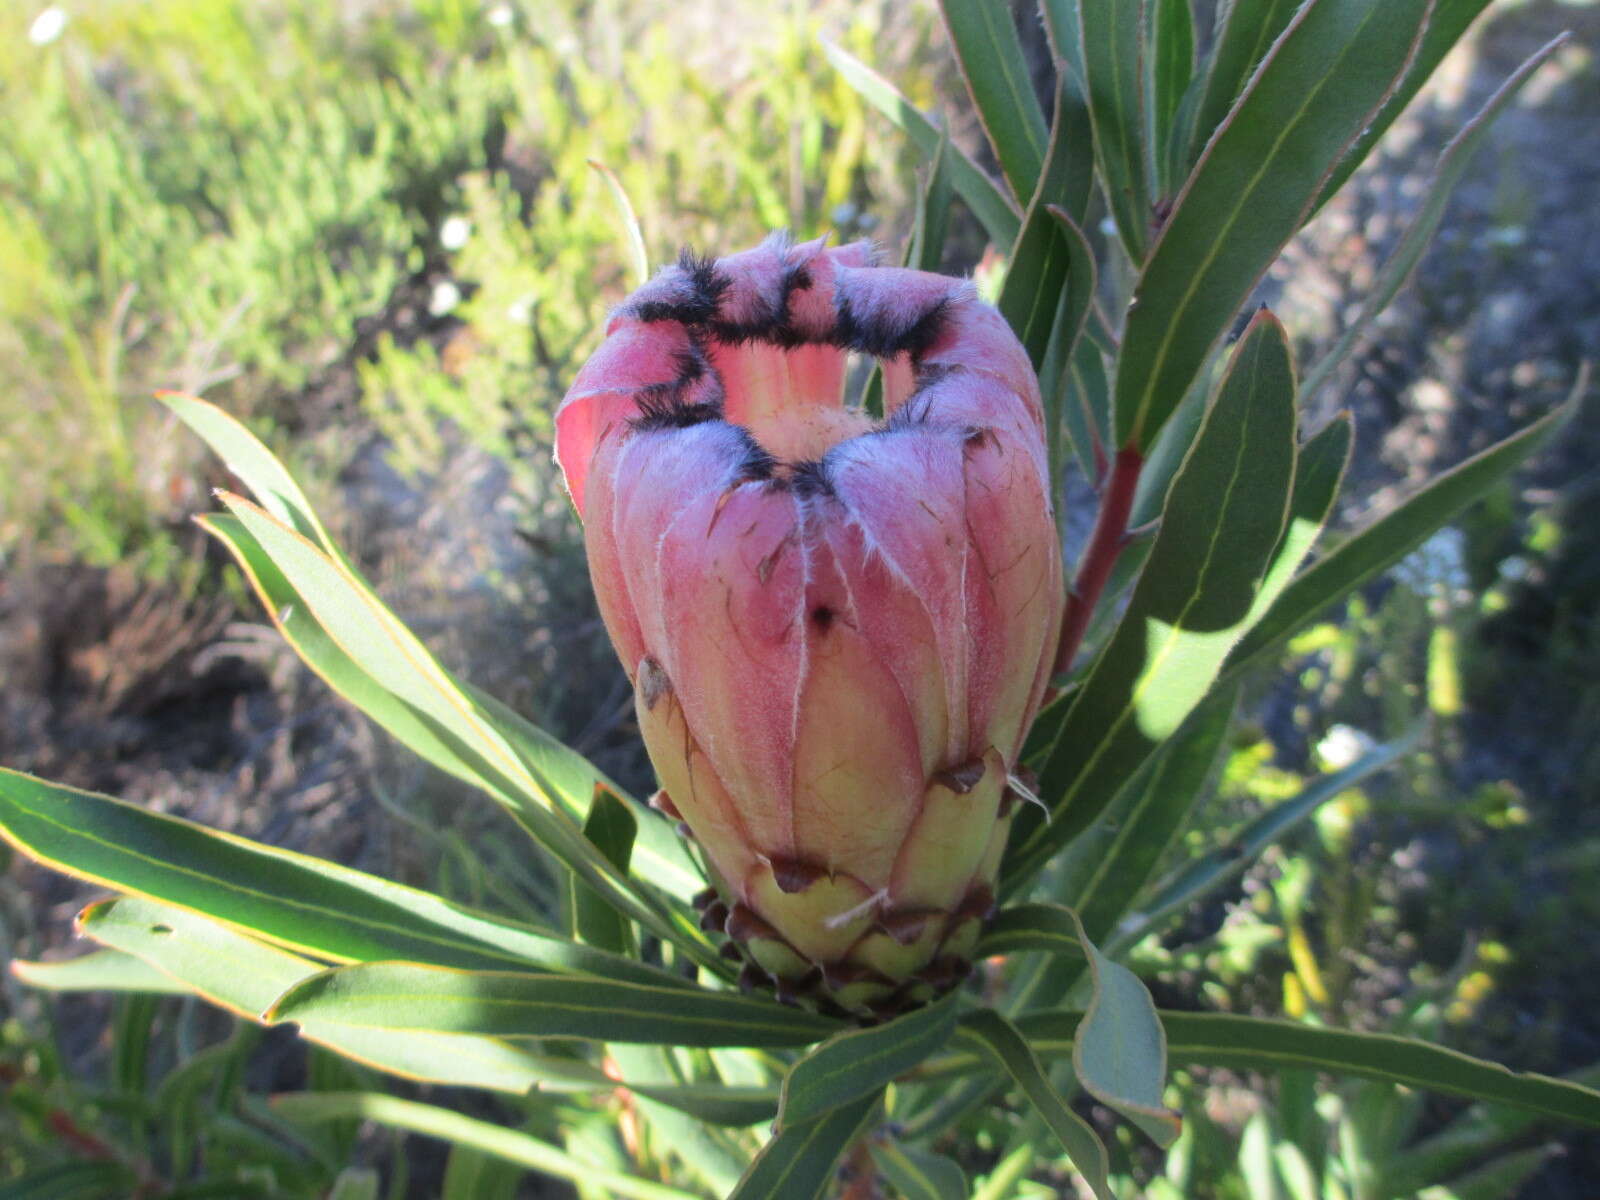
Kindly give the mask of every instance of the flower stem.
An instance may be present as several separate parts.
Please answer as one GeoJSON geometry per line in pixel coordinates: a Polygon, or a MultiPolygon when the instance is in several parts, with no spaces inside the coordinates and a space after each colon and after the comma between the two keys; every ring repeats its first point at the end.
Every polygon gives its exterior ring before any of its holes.
{"type": "Polygon", "coordinates": [[[1115,562],[1127,539],[1127,526],[1137,485],[1144,461],[1138,450],[1128,446],[1118,451],[1102,496],[1094,529],[1066,602],[1054,673],[1057,677],[1070,669],[1086,632],[1089,622],[1115,562]]]}

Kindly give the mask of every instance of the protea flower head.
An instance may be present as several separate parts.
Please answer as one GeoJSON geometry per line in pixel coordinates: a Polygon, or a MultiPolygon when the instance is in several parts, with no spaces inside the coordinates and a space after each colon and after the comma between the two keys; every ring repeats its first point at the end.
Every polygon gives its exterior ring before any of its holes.
{"type": "Polygon", "coordinates": [[[698,842],[712,886],[700,899],[705,926],[725,932],[749,982],[861,1013],[886,1013],[926,1000],[964,977],[979,929],[993,907],[994,880],[1017,795],[1009,784],[1051,668],[1062,605],[1061,558],[1052,519],[1039,390],[1026,354],[1001,317],[961,279],[874,264],[865,242],[836,249],[774,235],[754,249],[715,261],[685,256],[632,295],[610,319],[604,343],[577,376],[557,415],[557,457],[585,527],[589,566],[609,635],[634,683],[639,723],[662,789],[654,801],[698,842]],[[843,400],[851,352],[883,362],[885,418],[877,421],[843,400]]]}

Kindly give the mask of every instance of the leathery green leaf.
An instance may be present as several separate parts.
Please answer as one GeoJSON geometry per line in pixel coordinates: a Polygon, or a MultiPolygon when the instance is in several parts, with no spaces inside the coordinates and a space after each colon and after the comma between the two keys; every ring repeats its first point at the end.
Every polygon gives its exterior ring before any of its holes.
{"type": "Polygon", "coordinates": [[[706,1047],[731,1046],[765,1047],[807,1045],[840,1030],[837,1021],[789,1009],[772,1001],[694,987],[669,987],[607,979],[500,971],[466,971],[404,963],[372,963],[334,969],[305,980],[278,999],[268,1015],[275,1020],[325,1020],[391,1029],[418,1029],[503,1036],[554,1037],[706,1047]]]}
{"type": "MultiPolygon", "coordinates": [[[[1055,331],[1058,311],[1066,298],[1069,270],[1075,265],[1070,231],[1077,232],[1069,217],[1052,213],[1053,199],[1064,191],[1075,164],[1064,137],[1066,123],[1060,119],[1063,88],[1057,87],[1055,130],[1011,258],[997,306],[1027,351],[1035,370],[1040,370],[1055,331]]],[[[1076,318],[1079,330],[1087,310],[1087,300],[1082,300],[1076,318]]]]}
{"type": "Polygon", "coordinates": [[[959,1164],[944,1156],[906,1147],[894,1141],[872,1143],[871,1152],[874,1161],[892,1185],[908,1200],[964,1200],[969,1194],[966,1176],[959,1164]]]}
{"type": "MultiPolygon", "coordinates": [[[[442,769],[479,784],[459,753],[449,748],[404,705],[377,693],[382,691],[319,625],[284,576],[238,518],[212,514],[200,520],[236,556],[279,628],[312,667],[336,689],[442,769]]],[[[289,472],[245,426],[221,409],[195,397],[166,392],[158,398],[204,440],[251,491],[268,514],[301,535],[326,554],[350,586],[366,594],[375,615],[402,645],[415,642],[340,551],[289,472]]],[[[580,755],[491,698],[464,687],[433,663],[434,681],[469,697],[478,717],[514,749],[529,772],[575,820],[582,821],[597,786],[621,797],[624,793],[580,755]]],[[[649,837],[636,866],[672,894],[699,887],[699,875],[668,829],[666,838],[649,837]]]]}
{"type": "MultiPolygon", "coordinates": [[[[1101,816],[1052,859],[1056,896],[1082,915],[1086,930],[1097,943],[1108,937],[1201,796],[1212,760],[1205,757],[1207,748],[1219,754],[1238,683],[1231,677],[1215,686],[1205,702],[1121,790],[1101,816]]],[[[1265,612],[1287,584],[1317,538],[1331,510],[1349,458],[1352,428],[1347,414],[1340,414],[1299,449],[1288,520],[1244,623],[1249,626],[1265,612]]],[[[1133,545],[1123,550],[1106,595],[1118,595],[1117,579],[1124,567],[1142,566],[1144,560],[1133,545]]]]}
{"type": "Polygon", "coordinates": [[[727,1200],[815,1200],[833,1178],[837,1164],[852,1144],[862,1135],[877,1109],[882,1092],[875,1092],[848,1104],[828,1110],[809,1120],[788,1126],[774,1134],[753,1161],[727,1200]]]}
{"type": "Polygon", "coordinates": [[[447,675],[423,645],[369,592],[309,541],[240,497],[224,495],[223,499],[334,642],[382,689],[413,710],[415,718],[472,766],[484,787],[505,800],[510,811],[541,843],[608,902],[665,939],[712,966],[716,958],[702,939],[689,937],[681,922],[674,924],[659,901],[609,861],[587,840],[546,779],[534,774],[513,748],[480,716],[470,699],[447,675]],[[517,804],[518,795],[538,802],[517,804]]]}
{"type": "MultiPolygon", "coordinates": [[[[324,964],[282,950],[187,911],[138,898],[126,898],[93,904],[78,916],[78,930],[86,937],[135,957],[187,990],[247,1020],[258,1021],[279,993],[324,969],[324,964]]],[[[523,1094],[537,1087],[596,1089],[616,1086],[602,1072],[581,1062],[540,1057],[521,1046],[491,1038],[445,1033],[400,1034],[328,1022],[303,1022],[299,1031],[307,1040],[378,1069],[413,1080],[523,1094]]]]}
{"type": "Polygon", "coordinates": [[[625,238],[627,254],[634,278],[634,286],[642,286],[650,277],[648,257],[641,229],[632,204],[622,183],[611,168],[599,161],[590,159],[588,164],[602,180],[616,208],[625,238]]]}
{"type": "Polygon", "coordinates": [[[272,1100],[272,1112],[292,1124],[317,1124],[333,1121],[368,1121],[466,1146],[556,1177],[603,1189],[606,1193],[631,1200],[700,1200],[690,1193],[574,1158],[563,1150],[523,1132],[438,1107],[376,1093],[300,1092],[276,1095],[272,1100]]]}
{"type": "Polygon", "coordinates": [[[1185,167],[1189,165],[1222,122],[1257,66],[1300,6],[1301,0],[1235,0],[1227,9],[1204,68],[1185,104],[1187,112],[1180,123],[1185,145],[1185,167]]]}
{"type": "Polygon", "coordinates": [[[1034,194],[1046,153],[1048,134],[1008,5],[993,3],[989,0],[941,0],[939,5],[949,37],[974,105],[1014,196],[1020,200],[1034,194]]]}
{"type": "Polygon", "coordinates": [[[1392,764],[1415,748],[1421,730],[1420,726],[1406,736],[1381,745],[1347,767],[1316,780],[1296,796],[1272,807],[1254,819],[1220,848],[1180,866],[1169,879],[1158,885],[1151,896],[1141,901],[1137,910],[1122,921],[1110,948],[1114,954],[1126,949],[1162,922],[1228,880],[1243,872],[1267,847],[1284,836],[1291,828],[1310,817],[1323,803],[1392,764]]]}
{"type": "Polygon", "coordinates": [[[1088,1092],[1130,1120],[1163,1148],[1169,1147],[1181,1131],[1180,1117],[1162,1103],[1166,1072],[1166,1042],[1163,1027],[1147,988],[1128,968],[1107,958],[1087,937],[1080,922],[1077,930],[1091,970],[1092,998],[1077,1031],[1072,1062],[1078,1081],[1088,1092]]]}
{"type": "Polygon", "coordinates": [[[629,861],[629,868],[658,888],[667,898],[691,895],[704,885],[704,879],[671,822],[633,801],[627,793],[580,755],[494,697],[470,684],[461,685],[480,715],[517,754],[535,777],[549,781],[560,803],[574,820],[587,820],[596,796],[603,792],[624,801],[637,821],[629,861]],[[581,800],[585,788],[589,789],[589,799],[581,800]]]}
{"type": "Polygon", "coordinates": [[[1193,76],[1195,61],[1195,32],[1190,0],[1145,0],[1148,50],[1145,55],[1149,161],[1146,167],[1154,196],[1163,197],[1172,194],[1173,185],[1183,174],[1180,156],[1174,149],[1174,134],[1181,102],[1193,76]]]}
{"type": "Polygon", "coordinates": [[[1032,1039],[1021,1032],[1017,1025],[993,1010],[985,1009],[964,1016],[957,1032],[966,1043],[1003,1070],[1055,1134],[1075,1168],[1092,1189],[1098,1200],[1115,1200],[1107,1179],[1108,1161],[1106,1149],[1091,1126],[1073,1111],[1055,1090],[1036,1056],[1032,1039]]]}
{"type": "MultiPolygon", "coordinates": [[[[1419,1040],[1390,1035],[1330,1029],[1265,1018],[1157,1010],[1166,1034],[1169,1062],[1174,1066],[1213,1066],[1273,1073],[1285,1070],[1309,1070],[1403,1085],[1416,1089],[1506,1105],[1570,1123],[1600,1128],[1600,1091],[1577,1081],[1512,1071],[1500,1065],[1419,1040]]],[[[1071,1055],[1083,1013],[1059,1010],[1030,1012],[1017,1018],[1015,1028],[1027,1047],[1045,1060],[1071,1055]]],[[[984,1068],[982,1054],[947,1054],[927,1064],[921,1077],[933,1080],[984,1068]]]]}
{"type": "MultiPolygon", "coordinates": [[[[933,155],[946,135],[886,79],[834,44],[823,42],[823,49],[832,64],[861,96],[907,135],[925,155],[933,155]]],[[[1000,251],[1009,252],[1021,227],[1020,207],[963,151],[952,145],[947,152],[950,183],[1000,251]]]]}
{"type": "Polygon", "coordinates": [[[1309,214],[1325,176],[1385,100],[1405,68],[1423,25],[1431,0],[1312,0],[1301,8],[1272,49],[1224,125],[1213,138],[1176,201],[1138,279],[1126,322],[1115,388],[1117,443],[1147,449],[1261,276],[1309,214]]]}
{"type": "Polygon", "coordinates": [[[1160,744],[1177,730],[1210,688],[1226,656],[1248,626],[1257,593],[1283,529],[1295,468],[1293,368],[1283,327],[1263,309],[1241,339],[1195,441],[1171,487],[1159,531],[1122,620],[1077,693],[1050,753],[1041,765],[1039,793],[1052,812],[1048,822],[1027,815],[1003,876],[1007,888],[1020,887],[1058,850],[1094,822],[1160,744]]]}
{"type": "MultiPolygon", "coordinates": [[[[1083,335],[1090,316],[1097,287],[1097,268],[1092,247],[1069,213],[1053,204],[1047,210],[1057,226],[1056,237],[1067,249],[1064,279],[1039,371],[1052,479],[1060,479],[1064,437],[1087,475],[1095,477],[1097,453],[1103,453],[1103,422],[1098,417],[1077,372],[1077,356],[1085,340],[1083,335]]],[[[1098,358],[1098,351],[1091,344],[1087,350],[1098,358]]],[[[1058,502],[1058,521],[1065,517],[1058,502]]]]}
{"type": "Polygon", "coordinates": [[[1219,689],[1203,703],[1106,814],[1112,820],[1099,822],[1072,845],[1091,842],[1093,849],[1061,898],[1082,917],[1084,932],[1097,944],[1113,932],[1207,792],[1221,761],[1237,697],[1237,687],[1219,689]]]}
{"type": "Polygon", "coordinates": [[[1085,476],[1096,481],[1101,478],[1107,465],[1106,450],[1110,433],[1110,387],[1105,358],[1101,349],[1088,336],[1081,336],[1073,349],[1062,377],[1061,419],[1085,476]]]}
{"type": "Polygon", "coordinates": [[[1065,68],[1059,72],[1062,91],[1055,120],[1062,128],[1052,127],[1052,137],[1064,138],[1077,165],[1071,173],[1066,191],[1049,199],[1064,210],[1076,226],[1084,225],[1095,193],[1094,129],[1084,89],[1084,70],[1077,0],[1043,0],[1039,6],[1052,54],[1065,68]]]}
{"type": "Polygon", "coordinates": [[[941,266],[948,230],[953,189],[950,183],[949,158],[950,144],[947,136],[942,138],[928,165],[924,184],[918,191],[913,233],[907,245],[903,266],[936,273],[941,266]]]}
{"type": "Polygon", "coordinates": [[[1152,214],[1144,141],[1145,111],[1141,65],[1143,58],[1143,3],[1079,0],[1078,10],[1085,91],[1093,129],[1095,154],[1108,203],[1124,247],[1135,265],[1144,261],[1152,214]]]}
{"type": "Polygon", "coordinates": [[[1291,581],[1231,651],[1225,669],[1227,678],[1252,664],[1333,603],[1396,562],[1550,440],[1576,408],[1572,400],[1516,434],[1442,474],[1392,510],[1346,539],[1291,581]]]}
{"type": "Polygon", "coordinates": [[[209,446],[222,459],[227,469],[245,484],[268,512],[319,546],[324,552],[343,558],[342,553],[321,522],[303,491],[271,451],[242,423],[222,409],[198,397],[164,390],[155,397],[209,446]]]}
{"type": "Polygon", "coordinates": [[[66,992],[94,991],[115,992],[144,992],[162,994],[187,994],[189,989],[134,956],[110,949],[100,949],[68,960],[50,961],[12,960],[9,965],[12,974],[23,983],[42,990],[66,992]]]}
{"type": "Polygon", "coordinates": [[[878,1026],[840,1033],[817,1046],[791,1069],[784,1082],[778,1126],[784,1128],[876,1092],[941,1048],[954,1030],[957,1014],[955,994],[878,1026]]]}
{"type": "Polygon", "coordinates": [[[1353,146],[1324,183],[1315,206],[1317,210],[1336,193],[1365,160],[1375,146],[1479,15],[1489,6],[1490,0],[1435,0],[1421,39],[1407,66],[1403,77],[1391,93],[1380,110],[1367,124],[1353,146]]]}
{"type": "MultiPolygon", "coordinates": [[[[632,939],[630,926],[616,910],[576,877],[571,877],[573,910],[578,934],[583,941],[614,953],[631,955],[632,939]]],[[[623,801],[608,793],[603,792],[597,795],[583,827],[584,835],[620,871],[626,871],[634,842],[638,823],[623,801]]]]}
{"type": "Polygon", "coordinates": [[[1083,951],[1079,924],[1073,913],[1061,905],[1048,902],[1035,902],[1006,907],[996,914],[985,930],[974,953],[976,959],[1033,951],[1082,957],[1083,951]]]}
{"type": "Polygon", "coordinates": [[[1414,1039],[1388,1035],[1319,1028],[1262,1018],[1187,1013],[1163,1015],[1168,1028],[1169,1054],[1175,1065],[1199,1065],[1270,1071],[1292,1067],[1387,1081],[1426,1091],[1512,1105],[1562,1121],[1600,1128],[1600,1091],[1575,1082],[1529,1073],[1513,1072],[1499,1065],[1414,1039]]]}
{"type": "Polygon", "coordinates": [[[75,790],[0,768],[0,834],[24,854],[63,873],[211,916],[283,947],[338,962],[401,958],[444,965],[484,967],[534,967],[599,974],[682,987],[691,986],[669,972],[573,943],[546,929],[483,915],[423,892],[315,858],[266,846],[100,795],[75,790]]]}
{"type": "MultiPolygon", "coordinates": [[[[1470,1108],[1439,1130],[1410,1145],[1386,1173],[1386,1181],[1398,1195],[1408,1195],[1434,1181],[1465,1169],[1485,1154],[1523,1137],[1540,1123],[1540,1118],[1523,1110],[1480,1104],[1470,1108]]],[[[1563,1077],[1565,1081],[1600,1090],[1600,1061],[1563,1077]]]]}
{"type": "Polygon", "coordinates": [[[97,902],[85,908],[75,920],[79,934],[140,959],[238,1015],[255,1020],[283,992],[300,980],[323,969],[325,965],[254,939],[187,911],[137,897],[97,902]]]}
{"type": "MultiPolygon", "coordinates": [[[[234,555],[284,639],[329,686],[432,765],[472,785],[489,790],[491,796],[512,811],[534,820],[526,810],[537,803],[524,789],[511,786],[501,775],[486,776],[483,764],[409,704],[378,684],[327,632],[243,523],[229,514],[209,514],[198,521],[234,555]]],[[[550,793],[574,821],[586,820],[592,796],[602,791],[622,795],[618,787],[580,756],[488,694],[461,684],[461,692],[483,721],[506,742],[536,779],[548,782],[550,793]]],[[[689,895],[703,884],[701,876],[668,823],[652,816],[639,826],[633,866],[667,896],[689,895]]],[[[676,918],[689,923],[686,912],[676,918]]]]}
{"type": "Polygon", "coordinates": [[[1300,390],[1306,399],[1314,396],[1372,323],[1386,309],[1411,276],[1438,227],[1454,189],[1495,121],[1544,62],[1569,40],[1566,33],[1551,40],[1519,67],[1445,147],[1436,165],[1424,203],[1411,220],[1398,244],[1379,270],[1358,313],[1331,348],[1307,373],[1300,390]]]}

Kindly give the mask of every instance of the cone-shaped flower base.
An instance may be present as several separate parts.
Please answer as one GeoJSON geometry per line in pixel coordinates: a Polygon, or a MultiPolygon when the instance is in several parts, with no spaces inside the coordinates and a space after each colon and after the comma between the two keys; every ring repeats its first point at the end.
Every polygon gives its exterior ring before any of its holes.
{"type": "Polygon", "coordinates": [[[1014,800],[1007,782],[1048,679],[1062,607],[1062,565],[1053,525],[1038,387],[1025,353],[1001,317],[962,280],[871,264],[865,243],[832,250],[775,235],[755,250],[712,262],[686,257],[635,293],[609,321],[606,340],[580,373],[557,415],[557,456],[585,527],[590,568],[607,629],[634,681],[639,723],[663,789],[655,802],[698,841],[714,891],[702,897],[703,922],[726,933],[750,981],[861,1013],[883,1013],[925,1000],[960,981],[989,907],[1014,800]],[[851,353],[883,362],[886,417],[878,422],[842,401],[851,353]]]}

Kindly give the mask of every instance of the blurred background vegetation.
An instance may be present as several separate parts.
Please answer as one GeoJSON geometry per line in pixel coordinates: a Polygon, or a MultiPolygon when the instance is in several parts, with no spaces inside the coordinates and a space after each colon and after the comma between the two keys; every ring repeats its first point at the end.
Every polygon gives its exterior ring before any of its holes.
{"type": "MultiPolygon", "coordinates": [[[[631,728],[631,696],[593,612],[577,531],[549,459],[550,414],[608,310],[637,282],[608,169],[636,208],[652,263],[686,245],[731,251],[775,227],[897,244],[908,230],[918,157],[830,71],[817,46],[825,36],[872,64],[977,148],[932,7],[890,0],[652,4],[651,0],[232,0],[4,0],[0,24],[0,761],[515,912],[548,909],[549,879],[483,807],[384,744],[301,668],[188,518],[228,476],[147,397],[159,387],[199,392],[240,415],[288,461],[389,600],[450,664],[636,784],[647,769],[631,728]]],[[[1600,555],[1593,518],[1600,423],[1585,413],[1542,461],[1296,643],[1250,697],[1249,717],[1187,854],[1224,845],[1244,821],[1430,711],[1424,751],[1384,781],[1342,796],[1175,935],[1138,947],[1163,1001],[1421,1033],[1512,1065],[1559,1074],[1600,1059],[1600,1023],[1588,986],[1600,939],[1600,555]]],[[[1551,406],[1599,342],[1600,10],[1586,3],[1496,3],[1377,161],[1280,262],[1263,289],[1308,353],[1335,336],[1411,211],[1439,146],[1512,65],[1561,27],[1578,35],[1491,136],[1411,288],[1323,399],[1357,415],[1356,495],[1343,527],[1551,406]]],[[[346,1086],[361,1070],[178,1001],[55,999],[0,981],[0,1195],[550,1195],[485,1159],[343,1128],[318,1141],[276,1123],[261,1098],[281,1088],[346,1086]]],[[[1186,1092],[1190,1131],[1166,1164],[1135,1153],[1125,1168],[1145,1195],[1306,1199],[1336,1179],[1350,1197],[1592,1196],[1600,1144],[1362,1084],[1334,1092],[1213,1073],[1186,1092]]],[[[81,890],[19,862],[0,875],[0,954],[64,956],[81,890]]],[[[1049,1179],[1003,1186],[999,1129],[979,1125],[961,1157],[999,1195],[1055,1195],[1049,1179]]],[[[622,1111],[567,1128],[568,1148],[597,1162],[636,1152],[622,1111]]],[[[982,233],[957,221],[945,267],[978,270],[982,233]]],[[[1027,17],[1022,31],[1046,75],[1041,38],[1027,17]]]]}

